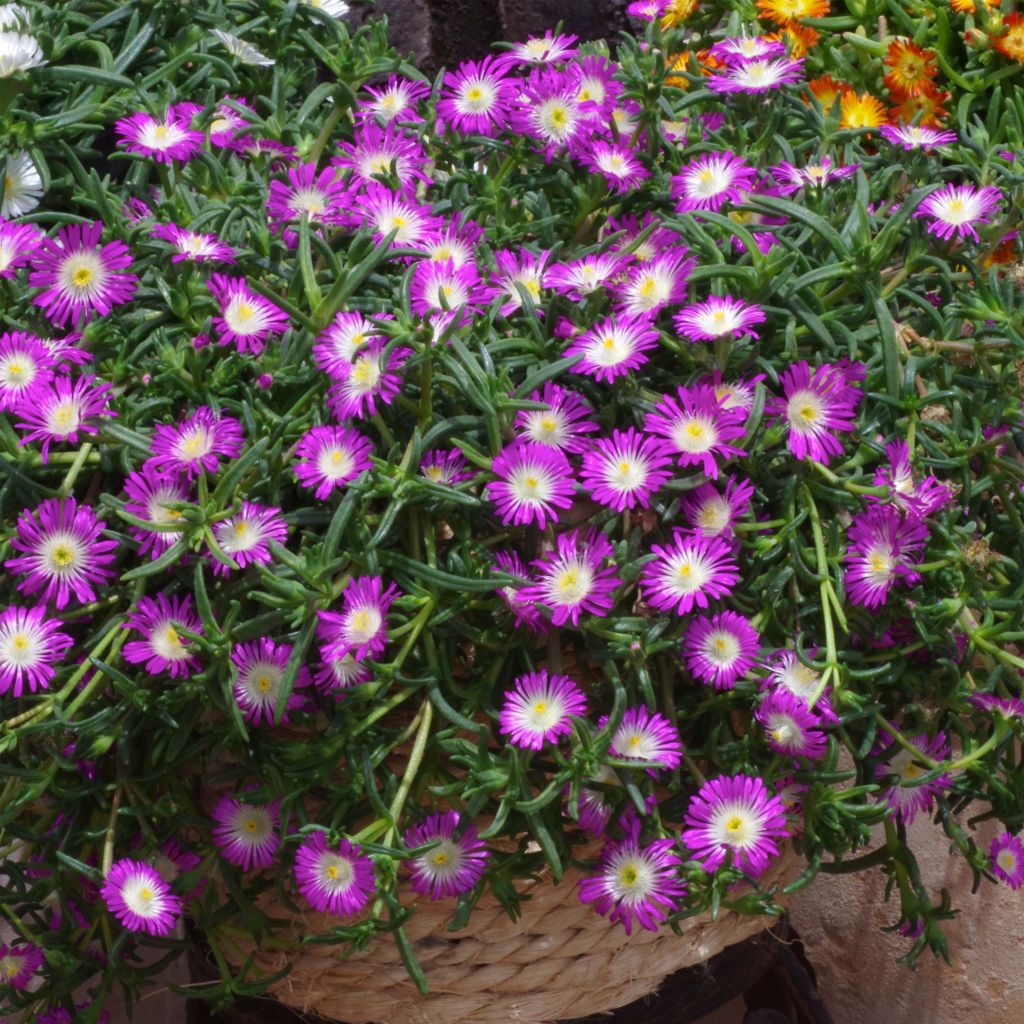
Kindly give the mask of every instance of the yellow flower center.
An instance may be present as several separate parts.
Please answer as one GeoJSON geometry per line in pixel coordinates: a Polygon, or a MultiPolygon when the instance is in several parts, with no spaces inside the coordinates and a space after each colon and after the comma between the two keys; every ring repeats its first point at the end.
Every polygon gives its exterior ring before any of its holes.
{"type": "Polygon", "coordinates": [[[89,267],[82,266],[75,271],[72,279],[75,286],[79,288],[85,288],[92,280],[93,276],[93,272],[89,267]]]}
{"type": "Polygon", "coordinates": [[[734,835],[741,831],[743,824],[742,818],[737,815],[732,815],[725,824],[726,831],[731,834],[734,835]]]}

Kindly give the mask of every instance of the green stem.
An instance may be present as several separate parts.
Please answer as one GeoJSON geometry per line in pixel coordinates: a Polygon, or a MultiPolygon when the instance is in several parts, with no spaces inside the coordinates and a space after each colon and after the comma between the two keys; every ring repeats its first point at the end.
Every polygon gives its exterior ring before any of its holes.
{"type": "Polygon", "coordinates": [[[826,667],[818,684],[808,703],[812,709],[825,691],[831,679],[835,677],[835,686],[838,698],[839,680],[839,667],[832,614],[831,581],[819,513],[810,490],[805,484],[803,490],[807,504],[814,542],[819,583],[820,604],[825,634],[826,652],[826,667]]]}
{"type": "Polygon", "coordinates": [[[433,705],[428,698],[421,706],[421,719],[409,760],[398,790],[390,806],[389,811],[392,822],[387,834],[385,845],[390,845],[394,838],[402,809],[422,762],[430,732],[433,714],[433,705]]]}
{"type": "Polygon", "coordinates": [[[309,154],[309,162],[316,165],[330,137],[331,133],[338,124],[345,111],[344,107],[336,103],[324,123],[309,154]]]}

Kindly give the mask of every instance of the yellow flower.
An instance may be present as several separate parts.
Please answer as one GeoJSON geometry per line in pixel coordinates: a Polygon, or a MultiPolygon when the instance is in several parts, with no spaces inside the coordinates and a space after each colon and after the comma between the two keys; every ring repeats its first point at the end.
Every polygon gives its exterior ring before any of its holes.
{"type": "Polygon", "coordinates": [[[858,94],[853,89],[848,89],[843,92],[841,100],[841,128],[870,128],[886,124],[888,120],[885,109],[881,101],[867,93],[858,94]]]}
{"type": "Polygon", "coordinates": [[[697,9],[697,0],[672,0],[661,20],[661,30],[666,30],[680,24],[688,18],[697,9]]]}
{"type": "Polygon", "coordinates": [[[830,11],[828,0],[757,0],[757,7],[765,17],[782,25],[787,25],[801,19],[826,17],[830,11]]]}

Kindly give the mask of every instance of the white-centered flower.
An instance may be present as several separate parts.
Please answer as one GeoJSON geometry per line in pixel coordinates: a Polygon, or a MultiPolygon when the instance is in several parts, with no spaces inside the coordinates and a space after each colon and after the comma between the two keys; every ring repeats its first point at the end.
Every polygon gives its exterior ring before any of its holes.
{"type": "Polygon", "coordinates": [[[710,451],[717,445],[719,440],[717,426],[710,415],[693,414],[679,419],[673,426],[672,441],[678,450],[690,454],[700,454],[710,451]]]}
{"type": "Polygon", "coordinates": [[[825,411],[824,406],[820,398],[813,390],[803,389],[794,392],[790,397],[787,403],[787,418],[791,429],[799,433],[818,434],[823,428],[822,421],[825,411]]]}
{"type": "Polygon", "coordinates": [[[22,151],[8,155],[3,166],[3,196],[0,205],[0,218],[12,219],[28,213],[37,207],[43,194],[42,180],[33,162],[26,152],[22,151]]]}
{"type": "Polygon", "coordinates": [[[81,303],[91,303],[106,292],[109,272],[105,263],[98,251],[79,250],[63,260],[58,271],[58,287],[66,295],[81,303]]]}
{"type": "Polygon", "coordinates": [[[710,631],[704,639],[701,652],[706,659],[714,665],[723,668],[730,668],[741,654],[741,649],[739,640],[735,634],[728,630],[719,629],[710,631]]]}
{"type": "Polygon", "coordinates": [[[275,60],[266,56],[246,41],[237,36],[214,28],[213,34],[233,56],[237,57],[242,63],[254,66],[271,66],[275,64],[275,60]]]}
{"type": "Polygon", "coordinates": [[[0,36],[0,78],[7,78],[19,72],[43,65],[47,63],[38,42],[34,37],[18,32],[1,31],[0,36]]]}

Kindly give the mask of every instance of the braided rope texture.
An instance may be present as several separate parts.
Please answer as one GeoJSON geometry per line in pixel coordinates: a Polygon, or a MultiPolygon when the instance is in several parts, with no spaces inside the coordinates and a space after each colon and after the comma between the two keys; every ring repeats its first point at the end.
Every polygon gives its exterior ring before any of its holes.
{"type": "MultiPolygon", "coordinates": [[[[700,964],[727,947],[762,930],[773,919],[721,910],[715,922],[706,914],[681,921],[682,936],[665,927],[656,933],[639,929],[630,936],[578,900],[576,884],[583,874],[572,867],[558,885],[543,877],[525,883],[521,917],[514,922],[490,892],[482,896],[464,930],[447,931],[452,909],[449,901],[421,902],[405,927],[429,985],[429,996],[421,996],[407,974],[394,943],[382,935],[366,949],[343,959],[337,949],[326,945],[298,946],[302,936],[325,932],[338,922],[332,917],[311,912],[291,917],[289,928],[276,937],[295,941],[295,949],[240,947],[264,973],[275,973],[291,962],[293,970],[270,989],[275,996],[289,1006],[349,1024],[540,1024],[610,1011],[656,991],[665,978],[681,968],[700,964]]],[[[798,873],[797,857],[788,846],[762,881],[762,887],[784,884],[798,873]]],[[[263,908],[280,921],[283,907],[273,904],[263,908]]]]}

